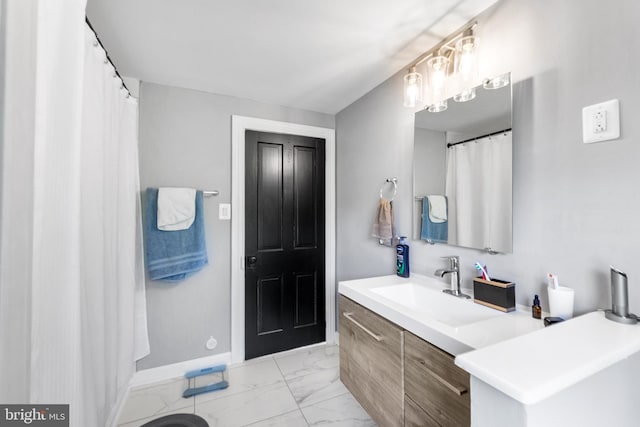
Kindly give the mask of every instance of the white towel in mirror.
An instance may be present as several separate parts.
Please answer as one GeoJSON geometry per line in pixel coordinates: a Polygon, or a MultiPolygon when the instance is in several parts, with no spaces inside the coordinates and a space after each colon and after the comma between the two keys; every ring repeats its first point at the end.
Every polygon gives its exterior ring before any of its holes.
{"type": "Polygon", "coordinates": [[[442,195],[430,195],[427,196],[429,204],[429,218],[432,223],[442,223],[447,221],[447,204],[446,197],[442,195]]]}

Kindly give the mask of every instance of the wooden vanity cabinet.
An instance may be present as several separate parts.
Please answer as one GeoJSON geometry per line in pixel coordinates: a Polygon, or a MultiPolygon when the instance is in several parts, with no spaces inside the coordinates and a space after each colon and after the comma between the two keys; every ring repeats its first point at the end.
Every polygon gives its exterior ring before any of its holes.
{"type": "Polygon", "coordinates": [[[404,426],[403,352],[403,329],[347,298],[341,295],[339,301],[340,365],[340,376],[341,380],[376,423],[381,427],[404,426]]]}
{"type": "Polygon", "coordinates": [[[404,427],[440,427],[440,424],[438,423],[426,412],[416,403],[409,397],[405,394],[405,412],[404,416],[405,422],[404,427]]]}
{"type": "Polygon", "coordinates": [[[453,356],[396,325],[366,308],[341,295],[339,299],[340,365],[340,379],[377,424],[382,427],[470,427],[470,375],[455,365],[453,356]]]}
{"type": "Polygon", "coordinates": [[[404,388],[406,396],[405,413],[407,421],[406,426],[422,426],[465,427],[470,426],[470,378],[468,373],[454,365],[454,357],[435,346],[410,333],[405,330],[404,351],[405,366],[404,388]],[[419,416],[423,416],[423,422],[419,421],[419,416]]]}

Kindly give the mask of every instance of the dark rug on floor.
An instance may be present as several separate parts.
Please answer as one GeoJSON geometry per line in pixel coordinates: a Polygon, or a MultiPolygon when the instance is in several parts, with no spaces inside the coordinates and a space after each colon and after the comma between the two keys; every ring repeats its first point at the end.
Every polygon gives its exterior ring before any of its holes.
{"type": "Polygon", "coordinates": [[[192,414],[171,414],[173,415],[168,415],[149,422],[140,427],[209,427],[209,424],[202,418],[196,415],[192,414]]]}

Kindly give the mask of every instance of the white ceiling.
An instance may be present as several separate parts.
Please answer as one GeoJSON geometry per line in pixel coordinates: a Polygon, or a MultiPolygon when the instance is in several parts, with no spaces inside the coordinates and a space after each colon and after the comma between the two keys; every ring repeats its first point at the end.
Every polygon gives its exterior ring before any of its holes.
{"type": "Polygon", "coordinates": [[[195,0],[88,0],[87,15],[121,74],[150,82],[246,98],[273,104],[335,114],[368,92],[495,2],[495,0],[195,0]]]}

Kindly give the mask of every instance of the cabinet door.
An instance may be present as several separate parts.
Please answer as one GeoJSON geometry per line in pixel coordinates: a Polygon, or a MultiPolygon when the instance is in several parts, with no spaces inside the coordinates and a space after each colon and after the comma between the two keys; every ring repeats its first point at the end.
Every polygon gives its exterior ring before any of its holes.
{"type": "Polygon", "coordinates": [[[444,427],[468,427],[470,423],[469,375],[463,370],[454,365],[454,357],[410,333],[405,331],[405,392],[418,406],[427,413],[440,425],[444,427]]]}
{"type": "Polygon", "coordinates": [[[340,373],[342,381],[373,419],[381,426],[402,426],[404,417],[403,365],[402,349],[403,337],[403,330],[397,326],[347,298],[340,296],[339,305],[340,321],[340,373]]]}
{"type": "Polygon", "coordinates": [[[405,396],[405,427],[442,427],[435,420],[407,396],[405,396]]]}

